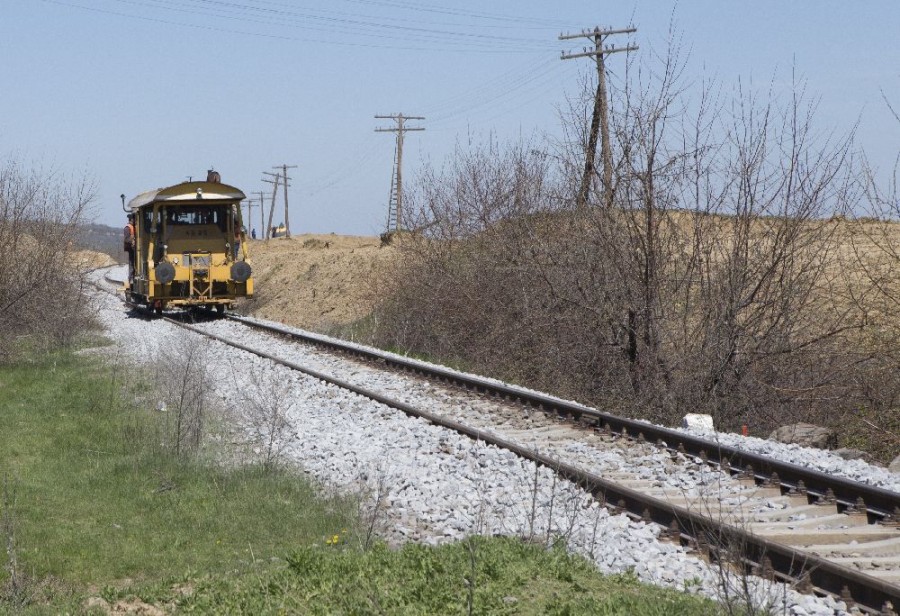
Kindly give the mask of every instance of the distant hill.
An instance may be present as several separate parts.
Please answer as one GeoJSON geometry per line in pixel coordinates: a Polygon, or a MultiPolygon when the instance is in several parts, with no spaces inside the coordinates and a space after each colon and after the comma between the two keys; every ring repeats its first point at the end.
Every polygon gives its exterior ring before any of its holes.
{"type": "Polygon", "coordinates": [[[118,227],[113,227],[106,225],[92,223],[83,226],[80,235],[79,246],[86,249],[104,253],[109,255],[118,262],[124,262],[124,258],[125,254],[122,248],[122,229],[118,227]]]}

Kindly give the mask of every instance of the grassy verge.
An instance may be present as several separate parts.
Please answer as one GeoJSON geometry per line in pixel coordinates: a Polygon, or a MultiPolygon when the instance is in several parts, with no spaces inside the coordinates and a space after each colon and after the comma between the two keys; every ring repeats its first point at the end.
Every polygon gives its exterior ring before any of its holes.
{"type": "Polygon", "coordinates": [[[257,466],[226,469],[171,455],[158,445],[162,415],[133,402],[134,389],[118,374],[93,361],[61,354],[32,364],[0,368],[3,396],[0,402],[0,474],[7,478],[3,510],[10,523],[2,539],[14,538],[17,582],[14,587],[9,554],[0,557],[4,569],[0,577],[7,604],[67,604],[89,593],[92,587],[135,586],[164,579],[190,577],[194,572],[232,574],[265,568],[294,548],[318,542],[351,525],[353,506],[339,501],[325,502],[315,499],[312,486],[293,474],[266,472],[257,466]],[[123,385],[130,392],[131,402],[122,395],[123,385]]]}
{"type": "Polygon", "coordinates": [[[91,359],[65,354],[0,369],[0,476],[3,480],[0,503],[0,613],[68,613],[137,610],[205,613],[422,614],[713,614],[712,604],[678,593],[641,585],[629,576],[603,577],[585,560],[510,539],[475,539],[437,549],[414,546],[392,551],[380,545],[363,553],[354,539],[358,520],[354,501],[317,497],[313,487],[293,473],[267,472],[259,466],[223,467],[195,458],[177,457],[161,445],[164,415],[143,402],[153,388],[91,359]]]}
{"type": "Polygon", "coordinates": [[[312,547],[301,549],[288,558],[288,567],[263,578],[215,578],[198,583],[189,594],[172,593],[164,599],[180,609],[205,613],[370,614],[432,615],[436,614],[599,615],[716,615],[716,605],[678,592],[644,586],[628,575],[601,577],[590,563],[561,549],[549,550],[514,539],[478,537],[434,549],[413,544],[394,551],[379,545],[363,554],[351,549],[312,547]]]}

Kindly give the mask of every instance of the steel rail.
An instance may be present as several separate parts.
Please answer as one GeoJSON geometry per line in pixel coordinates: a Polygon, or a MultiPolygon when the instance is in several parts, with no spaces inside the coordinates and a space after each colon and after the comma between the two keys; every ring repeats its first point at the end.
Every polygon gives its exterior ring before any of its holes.
{"type": "Polygon", "coordinates": [[[834,498],[843,509],[863,504],[871,519],[900,521],[900,493],[894,492],[742,450],[678,431],[644,422],[620,417],[573,402],[499,383],[477,376],[464,374],[437,366],[429,366],[417,361],[310,334],[306,334],[228,314],[230,319],[255,328],[381,363],[404,371],[408,371],[460,386],[466,389],[501,397],[563,416],[609,431],[664,444],[668,449],[676,449],[690,455],[706,459],[734,473],[751,475],[759,482],[773,483],[773,474],[785,489],[797,491],[806,490],[810,495],[824,499],[834,498]]]}
{"type": "MultiPolygon", "coordinates": [[[[171,323],[293,369],[469,437],[508,450],[549,469],[582,487],[612,509],[626,512],[633,518],[655,522],[667,528],[670,537],[694,542],[698,549],[728,565],[736,557],[735,550],[740,550],[739,559],[746,568],[797,585],[798,589],[852,601],[857,607],[870,614],[891,613],[889,605],[900,606],[900,588],[815,555],[780,544],[620,485],[487,432],[424,411],[374,392],[170,318],[162,317],[171,323]]],[[[852,488],[881,491],[896,501],[900,495],[734,449],[668,429],[618,417],[585,406],[464,374],[313,335],[303,334],[229,315],[231,319],[252,327],[371,360],[469,389],[498,396],[583,421],[632,437],[656,437],[672,450],[663,437],[702,458],[719,455],[720,465],[740,471],[743,461],[757,462],[759,469],[797,470],[784,475],[806,482],[810,477],[822,483],[811,481],[812,493],[819,491],[824,495],[836,479],[852,488]]],[[[765,475],[754,469],[755,479],[768,479],[765,475]]],[[[849,494],[842,499],[848,505],[852,504],[849,494]]]]}
{"type": "MultiPolygon", "coordinates": [[[[654,522],[668,529],[669,536],[683,540],[694,540],[699,549],[720,560],[725,567],[731,559],[739,558],[745,567],[812,591],[851,601],[868,613],[877,614],[888,604],[900,605],[900,588],[810,553],[768,540],[749,532],[617,484],[577,467],[511,442],[485,431],[427,412],[368,389],[274,356],[266,352],[166,317],[167,321],[216,341],[245,351],[404,412],[409,415],[452,430],[476,440],[502,448],[554,471],[560,476],[578,485],[612,508],[630,513],[631,517],[654,522]]],[[[336,344],[336,348],[394,361],[378,353],[336,344]]],[[[306,340],[304,336],[265,324],[264,329],[306,340]]],[[[525,394],[534,399],[561,402],[554,399],[513,389],[516,395],[525,394]]],[[[451,371],[439,370],[454,380],[461,376],[451,371]]],[[[240,322],[257,324],[237,317],[240,322]]],[[[310,335],[309,341],[322,341],[310,335]]],[[[576,404],[582,412],[589,409],[576,404]]]]}

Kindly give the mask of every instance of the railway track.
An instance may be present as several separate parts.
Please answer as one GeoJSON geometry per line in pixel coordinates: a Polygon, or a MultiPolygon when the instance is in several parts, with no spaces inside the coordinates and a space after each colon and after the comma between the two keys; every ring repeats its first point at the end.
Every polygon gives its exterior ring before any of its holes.
{"type": "Polygon", "coordinates": [[[689,542],[712,559],[730,561],[734,546],[740,546],[742,566],[761,575],[796,585],[806,591],[837,596],[867,612],[890,614],[900,602],[900,529],[896,528],[900,494],[737,450],[675,431],[617,417],[570,402],[353,345],[232,316],[230,325],[258,329],[273,337],[270,344],[249,346],[212,331],[223,326],[215,324],[190,325],[173,319],[177,325],[276,362],[475,439],[501,447],[551,469],[595,495],[612,509],[662,525],[673,541],[689,542]],[[354,384],[352,374],[341,376],[279,357],[278,347],[290,340],[361,360],[366,370],[404,371],[417,379],[428,378],[444,396],[455,396],[458,405],[471,409],[464,421],[421,410],[423,405],[354,384]],[[704,480],[688,487],[668,485],[658,478],[608,468],[592,472],[590,462],[571,461],[547,445],[547,441],[591,442],[593,447],[643,452],[664,450],[673,464],[694,468],[704,480]],[[515,417],[532,417],[529,425],[515,424],[515,417]],[[507,423],[503,430],[495,429],[498,417],[507,423]]]}

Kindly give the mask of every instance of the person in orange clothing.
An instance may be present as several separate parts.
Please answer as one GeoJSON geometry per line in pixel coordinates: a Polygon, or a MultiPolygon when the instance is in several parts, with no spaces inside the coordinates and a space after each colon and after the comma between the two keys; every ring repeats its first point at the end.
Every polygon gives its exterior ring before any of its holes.
{"type": "Polygon", "coordinates": [[[123,238],[124,249],[126,253],[128,253],[129,274],[128,275],[130,280],[134,276],[135,258],[135,238],[134,215],[129,213],[127,217],[128,221],[123,230],[124,237],[123,238]]]}

